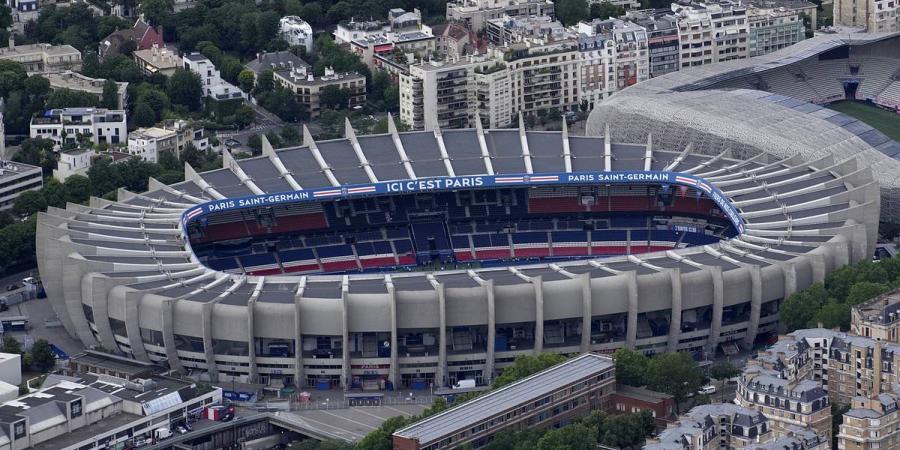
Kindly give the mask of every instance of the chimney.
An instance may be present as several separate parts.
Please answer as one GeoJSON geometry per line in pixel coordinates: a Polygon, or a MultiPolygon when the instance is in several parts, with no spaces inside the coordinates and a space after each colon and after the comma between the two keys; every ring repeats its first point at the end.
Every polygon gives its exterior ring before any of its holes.
{"type": "Polygon", "coordinates": [[[873,360],[873,391],[872,396],[878,396],[881,392],[882,352],[882,347],[880,339],[876,339],[875,342],[873,360]]]}

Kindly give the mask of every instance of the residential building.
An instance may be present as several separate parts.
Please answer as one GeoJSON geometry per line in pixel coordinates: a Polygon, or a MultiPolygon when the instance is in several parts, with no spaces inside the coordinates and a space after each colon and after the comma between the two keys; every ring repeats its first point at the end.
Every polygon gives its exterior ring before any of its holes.
{"type": "Polygon", "coordinates": [[[566,424],[593,411],[606,409],[615,387],[615,364],[610,357],[587,353],[480,396],[474,399],[400,429],[393,434],[393,449],[398,450],[449,449],[468,444],[475,448],[483,447],[495,434],[504,431],[551,428],[566,424]]]}
{"type": "Polygon", "coordinates": [[[580,103],[586,102],[589,109],[593,108],[595,104],[613,94],[617,89],[616,54],[616,45],[614,40],[605,35],[588,35],[584,33],[579,33],[577,38],[579,53],[579,67],[578,72],[579,94],[580,103]]]}
{"type": "Polygon", "coordinates": [[[38,167],[10,161],[0,160],[0,211],[4,211],[8,210],[12,207],[15,200],[21,193],[30,190],[40,190],[43,186],[42,168],[38,167]]]}
{"type": "Polygon", "coordinates": [[[896,290],[854,306],[851,310],[851,332],[857,335],[887,342],[900,343],[900,290],[896,290]]]}
{"type": "Polygon", "coordinates": [[[12,30],[17,33],[24,33],[25,24],[32,20],[36,22],[40,14],[41,3],[37,0],[17,0],[5,2],[10,8],[13,21],[12,30]]]}
{"type": "MultiPolygon", "coordinates": [[[[95,96],[102,101],[103,95],[103,89],[107,79],[99,78],[91,78],[77,72],[65,71],[66,72],[53,73],[44,75],[48,80],[52,89],[66,89],[89,93],[95,96]]],[[[116,109],[123,109],[127,106],[128,96],[127,92],[128,82],[116,82],[117,88],[117,92],[116,109]]]]}
{"type": "Polygon", "coordinates": [[[172,75],[178,69],[183,67],[182,59],[172,50],[168,48],[154,45],[151,49],[139,50],[133,52],[133,58],[140,68],[144,76],[149,77],[158,73],[168,77],[172,75]]]}
{"type": "Polygon", "coordinates": [[[783,373],[776,370],[770,370],[748,364],[742,375],[737,392],[736,404],[759,411],[767,417],[777,435],[782,436],[787,435],[792,428],[799,427],[812,430],[817,434],[831,439],[831,414],[828,394],[822,387],[821,382],[800,378],[782,378],[783,373]]]}
{"type": "Polygon", "coordinates": [[[309,64],[304,61],[299,57],[288,51],[280,51],[278,52],[265,52],[257,53],[256,58],[250,61],[246,65],[247,69],[251,70],[258,79],[260,73],[266,70],[278,71],[285,70],[289,70],[295,67],[301,67],[310,68],[309,64]]]}
{"type": "MultiPolygon", "coordinates": [[[[500,61],[491,60],[474,65],[474,82],[475,88],[474,111],[484,128],[489,128],[493,129],[507,127],[513,124],[516,116],[512,108],[512,98],[514,90],[511,79],[508,75],[506,63],[500,61]]],[[[473,122],[467,126],[474,126],[473,122]]]]}
{"type": "Polygon", "coordinates": [[[195,73],[200,77],[205,96],[217,100],[231,100],[244,98],[245,94],[239,88],[222,79],[220,72],[208,58],[198,52],[194,52],[183,56],[184,70],[189,70],[195,73]]]}
{"type": "Polygon", "coordinates": [[[680,63],[682,68],[691,67],[736,59],[746,58],[748,54],[749,25],[746,14],[746,8],[739,3],[728,0],[722,0],[717,3],[691,3],[687,4],[673,3],[672,10],[678,18],[679,40],[681,46],[680,63]]]}
{"type": "Polygon", "coordinates": [[[53,177],[61,182],[73,175],[78,175],[87,176],[87,172],[90,168],[97,154],[92,148],[78,147],[70,149],[61,149],[58,153],[57,167],[53,171],[53,177]]]}
{"type": "Polygon", "coordinates": [[[304,67],[297,67],[293,69],[274,72],[274,80],[276,84],[289,89],[296,94],[297,100],[308,112],[311,118],[316,118],[321,114],[320,95],[322,89],[332,85],[343,90],[348,94],[348,107],[352,108],[363,105],[366,100],[366,81],[364,76],[354,72],[350,73],[335,73],[333,69],[327,67],[323,76],[316,77],[304,67]]]}
{"type": "Polygon", "coordinates": [[[352,18],[347,22],[343,22],[338,24],[333,34],[335,42],[341,44],[348,44],[355,40],[362,40],[370,36],[385,34],[390,30],[390,26],[384,21],[368,20],[370,21],[357,21],[352,18]]]}
{"type": "Polygon", "coordinates": [[[485,41],[481,39],[473,32],[460,23],[446,23],[433,26],[432,30],[436,40],[436,46],[435,50],[439,57],[448,60],[456,60],[467,55],[485,53],[486,49],[485,41]]]}
{"type": "MultiPolygon", "coordinates": [[[[601,36],[615,46],[611,49],[614,53],[614,66],[610,66],[609,56],[610,44],[603,45],[603,50],[607,50],[607,54],[597,58],[585,57],[591,64],[585,64],[584,68],[595,67],[599,66],[605,73],[613,75],[613,80],[607,76],[603,90],[605,94],[600,99],[614,92],[650,78],[650,69],[647,31],[641,26],[631,22],[619,19],[608,19],[606,20],[595,20],[589,23],[583,22],[579,23],[577,27],[580,34],[591,37],[601,36]]],[[[586,95],[583,97],[591,103],[599,98],[591,98],[586,95]]],[[[597,87],[589,88],[589,92],[596,92],[597,87]]]]}
{"type": "Polygon", "coordinates": [[[304,48],[308,54],[312,54],[314,39],[312,28],[306,21],[296,16],[283,16],[279,22],[279,35],[292,46],[298,46],[304,48]]]}
{"type": "Polygon", "coordinates": [[[643,387],[637,387],[619,384],[610,398],[610,413],[627,414],[640,413],[644,411],[649,411],[655,419],[657,427],[665,427],[677,414],[675,402],[672,395],[654,391],[643,387]]]}
{"type": "Polygon", "coordinates": [[[843,414],[843,419],[837,437],[839,450],[872,450],[895,449],[900,448],[900,412],[897,407],[900,402],[900,385],[894,385],[892,391],[869,397],[859,396],[853,399],[849,410],[843,414]]]}
{"type": "MultiPolygon", "coordinates": [[[[78,373],[73,376],[50,374],[39,390],[0,405],[0,425],[6,430],[7,448],[16,449],[33,447],[64,450],[137,447],[153,443],[153,431],[162,428],[171,428],[184,423],[192,412],[222,402],[222,390],[218,388],[203,388],[193,382],[159,376],[131,380],[110,376],[78,373]]],[[[105,358],[107,366],[126,367],[135,363],[130,360],[108,355],[96,359],[105,358]]]]}
{"type": "Polygon", "coordinates": [[[767,419],[757,410],[728,403],[702,405],[694,407],[656,437],[649,439],[643,449],[650,450],[710,450],[724,448],[745,448],[751,445],[771,441],[774,437],[767,419]]]}
{"type": "Polygon", "coordinates": [[[568,30],[558,21],[549,16],[540,16],[518,17],[503,16],[503,17],[489,20],[486,29],[486,35],[488,40],[495,45],[502,47],[514,42],[519,42],[528,38],[532,38],[549,41],[566,39],[572,37],[572,33],[568,30]]]}
{"type": "Polygon", "coordinates": [[[649,57],[649,73],[651,78],[679,70],[679,59],[680,49],[678,25],[678,19],[670,10],[662,9],[660,10],[652,10],[630,11],[626,14],[626,19],[631,21],[645,29],[647,33],[649,57]]]}
{"type": "Polygon", "coordinates": [[[69,45],[54,45],[42,43],[36,44],[14,45],[14,41],[10,37],[8,46],[0,49],[0,60],[14,61],[22,64],[29,75],[42,74],[71,70],[76,71],[81,69],[81,52],[69,45]]]}
{"type": "Polygon", "coordinates": [[[833,0],[833,24],[853,28],[864,28],[869,32],[893,32],[900,31],[900,3],[896,0],[833,0]]]}
{"type": "Polygon", "coordinates": [[[430,28],[422,23],[421,13],[418,8],[414,8],[412,12],[408,12],[401,8],[391,8],[388,13],[388,23],[389,31],[396,33],[411,31],[426,31],[430,33],[430,28]]]}
{"type": "Polygon", "coordinates": [[[801,17],[804,15],[809,16],[814,28],[817,23],[817,5],[807,0],[754,0],[748,3],[754,7],[764,9],[771,9],[789,13],[795,13],[801,17]]]}
{"type": "Polygon", "coordinates": [[[127,135],[126,126],[126,112],[122,110],[109,110],[102,108],[66,108],[49,110],[43,116],[32,118],[30,128],[30,137],[50,139],[60,145],[76,143],[79,136],[89,137],[92,144],[97,145],[102,143],[114,145],[124,143],[127,135]]]}
{"type": "Polygon", "coordinates": [[[758,8],[751,6],[747,12],[749,24],[749,34],[748,57],[759,56],[779,50],[802,41],[806,36],[806,30],[801,15],[795,11],[766,8],[758,8]]]}
{"type": "Polygon", "coordinates": [[[377,56],[398,53],[410,61],[416,58],[425,58],[436,50],[436,40],[430,29],[418,31],[392,32],[379,35],[370,35],[364,38],[352,41],[349,49],[371,68],[378,68],[375,61],[377,56]]]}
{"type": "Polygon", "coordinates": [[[580,67],[578,45],[574,39],[543,44],[515,43],[504,49],[504,58],[510,77],[510,84],[512,88],[512,111],[526,115],[535,115],[538,111],[553,109],[563,112],[577,108],[580,101],[578,90],[578,71],[580,67]]]}
{"type": "Polygon", "coordinates": [[[486,28],[488,21],[506,16],[515,17],[542,16],[554,16],[554,5],[552,0],[459,0],[457,1],[447,1],[446,21],[464,23],[467,28],[475,32],[479,32],[486,28]]]}
{"type": "Polygon", "coordinates": [[[139,156],[151,162],[157,162],[159,153],[165,151],[169,151],[179,157],[186,146],[190,144],[199,150],[206,151],[209,147],[209,141],[202,128],[195,128],[182,119],[163,123],[158,127],[140,128],[128,134],[128,154],[139,156]]]}
{"type": "Polygon", "coordinates": [[[115,31],[101,41],[98,47],[98,53],[101,59],[106,59],[121,54],[123,47],[127,47],[131,46],[132,50],[142,50],[151,49],[155,45],[159,47],[165,47],[165,43],[163,37],[162,28],[157,29],[151,26],[140,16],[130,28],[115,31]]]}

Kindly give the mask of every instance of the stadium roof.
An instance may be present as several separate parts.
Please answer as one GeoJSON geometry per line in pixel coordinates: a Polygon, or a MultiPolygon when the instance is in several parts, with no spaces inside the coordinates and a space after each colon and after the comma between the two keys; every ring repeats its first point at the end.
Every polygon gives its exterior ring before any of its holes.
{"type": "Polygon", "coordinates": [[[690,143],[694,151],[701,154],[717,154],[724,151],[735,158],[749,158],[761,152],[784,158],[799,156],[801,161],[813,161],[829,155],[838,160],[854,157],[861,157],[861,166],[870,167],[882,190],[881,213],[884,220],[896,222],[900,217],[900,182],[896,175],[900,170],[900,144],[857,119],[802,100],[761,90],[729,88],[733,80],[750,77],[813,58],[825,52],[847,45],[864,54],[868,45],[900,45],[900,33],[853,33],[849,34],[821,34],[776,52],[762,56],[697,67],[670,73],[630,87],[603,102],[590,114],[585,133],[595,136],[603,135],[606,126],[610,126],[612,139],[623,142],[639,142],[648,131],[653,133],[654,141],[666,148],[680,148],[690,143]]]}

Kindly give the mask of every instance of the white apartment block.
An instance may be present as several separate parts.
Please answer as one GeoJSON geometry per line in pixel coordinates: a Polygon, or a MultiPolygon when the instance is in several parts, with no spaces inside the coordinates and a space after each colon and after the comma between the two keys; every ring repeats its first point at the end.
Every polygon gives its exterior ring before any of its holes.
{"type": "Polygon", "coordinates": [[[285,16],[280,19],[279,24],[279,33],[282,38],[292,46],[299,46],[305,48],[307,54],[311,53],[313,49],[313,44],[314,40],[312,28],[306,21],[296,16],[285,16]]]}
{"type": "Polygon", "coordinates": [[[523,113],[527,116],[532,115],[541,110],[555,109],[565,111],[577,108],[579,101],[578,88],[579,52],[575,39],[534,45],[530,42],[518,43],[510,46],[504,54],[511,81],[513,114],[523,113]]]}
{"type": "Polygon", "coordinates": [[[542,16],[554,16],[554,4],[552,0],[460,0],[458,1],[448,1],[447,6],[446,17],[448,22],[462,22],[471,30],[477,32],[485,29],[489,20],[500,18],[504,16],[517,17],[542,16]]]}
{"type": "Polygon", "coordinates": [[[335,30],[332,34],[336,43],[343,44],[348,44],[355,40],[364,40],[369,37],[384,34],[390,31],[390,26],[384,21],[377,21],[373,20],[367,21],[357,21],[352,18],[349,22],[341,23],[337,25],[335,30]]]}
{"type": "Polygon", "coordinates": [[[109,110],[101,108],[68,108],[50,110],[40,117],[32,118],[30,126],[30,138],[39,138],[50,139],[60,145],[77,143],[79,136],[88,136],[93,145],[104,144],[114,145],[124,143],[127,137],[126,114],[125,110],[109,110]]]}
{"type": "Polygon", "coordinates": [[[240,89],[233,85],[222,79],[220,72],[208,58],[197,52],[182,56],[184,69],[189,70],[199,75],[203,86],[205,96],[218,100],[238,99],[243,98],[245,94],[240,89]]]}
{"type": "Polygon", "coordinates": [[[93,149],[87,148],[74,148],[76,149],[60,151],[57,166],[53,171],[53,177],[62,183],[71,176],[76,175],[86,176],[91,166],[96,153],[93,149]]]}
{"type": "Polygon", "coordinates": [[[139,156],[150,162],[157,162],[159,153],[163,151],[169,151],[180,157],[181,152],[189,143],[199,150],[207,150],[209,146],[209,141],[202,128],[195,129],[182,119],[164,124],[159,127],[140,128],[128,134],[128,153],[135,156],[139,156]]]}
{"type": "Polygon", "coordinates": [[[748,57],[748,43],[749,25],[745,7],[727,0],[716,3],[672,4],[672,11],[678,16],[679,39],[681,47],[680,61],[682,69],[684,68],[748,57]]]}

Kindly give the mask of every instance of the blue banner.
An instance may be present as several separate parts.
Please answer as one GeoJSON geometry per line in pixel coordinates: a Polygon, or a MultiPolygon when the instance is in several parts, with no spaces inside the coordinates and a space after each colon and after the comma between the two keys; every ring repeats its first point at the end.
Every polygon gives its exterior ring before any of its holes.
{"type": "Polygon", "coordinates": [[[187,210],[182,216],[182,225],[212,213],[300,202],[345,199],[372,196],[424,192],[436,192],[450,190],[513,187],[528,187],[546,185],[562,185],[648,184],[679,185],[693,187],[706,194],[725,214],[739,233],[744,233],[744,222],[735,208],[721,191],[701,177],[683,173],[655,171],[628,171],[612,172],[591,172],[523,174],[485,175],[450,177],[436,177],[322,188],[242,197],[210,201],[187,210]]]}

